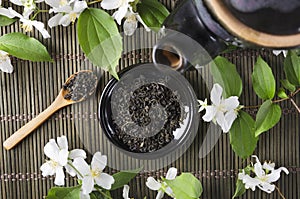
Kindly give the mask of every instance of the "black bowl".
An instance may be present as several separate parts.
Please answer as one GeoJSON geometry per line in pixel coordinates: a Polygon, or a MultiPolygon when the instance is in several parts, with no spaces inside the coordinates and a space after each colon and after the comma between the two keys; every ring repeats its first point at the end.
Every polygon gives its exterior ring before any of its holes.
{"type": "MultiPolygon", "coordinates": [[[[178,72],[166,66],[149,63],[147,64],[140,64],[134,65],[126,69],[119,74],[121,80],[111,79],[107,84],[102,93],[99,104],[98,116],[104,133],[111,142],[121,151],[132,157],[140,159],[157,159],[180,150],[185,151],[192,142],[197,132],[199,121],[199,117],[197,109],[197,98],[192,87],[186,79],[178,72]],[[180,124],[176,130],[172,131],[173,139],[168,143],[156,150],[140,152],[140,151],[132,150],[117,136],[121,129],[125,136],[131,138],[135,137],[140,140],[152,139],[166,126],[154,125],[155,120],[163,120],[155,114],[152,115],[153,124],[151,128],[151,122],[148,127],[141,127],[131,120],[129,110],[130,99],[135,90],[145,85],[153,84],[151,83],[170,89],[177,98],[180,105],[180,124]],[[136,134],[132,134],[133,130],[136,134]],[[144,132],[145,128],[147,133],[144,132]]],[[[154,105],[152,109],[165,112],[163,111],[167,108],[157,105],[154,109],[154,105]]]]}

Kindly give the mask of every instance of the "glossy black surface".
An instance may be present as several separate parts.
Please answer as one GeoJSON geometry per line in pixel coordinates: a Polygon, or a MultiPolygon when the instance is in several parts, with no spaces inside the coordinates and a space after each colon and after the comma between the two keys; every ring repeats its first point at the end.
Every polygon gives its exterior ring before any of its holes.
{"type": "MultiPolygon", "coordinates": [[[[168,35],[168,31],[164,39],[171,44],[184,55],[186,53],[191,51],[196,52],[199,59],[197,64],[202,65],[207,63],[221,52],[226,48],[224,41],[215,34],[207,29],[200,16],[199,11],[196,5],[195,1],[189,0],[184,0],[178,6],[167,18],[164,23],[165,28],[177,31],[187,36],[192,40],[195,41],[203,47],[200,49],[191,43],[191,44],[186,43],[187,41],[183,41],[181,36],[175,35],[168,35]],[[208,59],[207,53],[211,56],[208,59]],[[201,58],[201,54],[204,56],[201,58]],[[205,49],[206,52],[202,51],[205,49]]],[[[193,60],[187,60],[187,62],[193,62],[193,60]]]]}

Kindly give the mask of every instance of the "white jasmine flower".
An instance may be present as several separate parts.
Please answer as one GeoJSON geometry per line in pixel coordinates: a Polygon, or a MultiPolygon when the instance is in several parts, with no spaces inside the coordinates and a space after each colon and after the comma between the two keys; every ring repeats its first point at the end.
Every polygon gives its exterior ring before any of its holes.
{"type": "Polygon", "coordinates": [[[45,145],[44,150],[45,155],[50,159],[43,164],[40,169],[42,171],[42,175],[45,176],[52,175],[56,174],[54,183],[57,185],[64,185],[64,178],[65,176],[63,171],[63,167],[67,165],[68,161],[68,155],[67,140],[65,136],[63,136],[57,138],[57,144],[54,139],[52,139],[45,145]]]}
{"type": "Polygon", "coordinates": [[[134,2],[134,0],[103,0],[101,3],[101,7],[104,9],[108,10],[119,9],[112,15],[120,26],[121,24],[122,19],[126,16],[127,13],[129,8],[131,7],[129,3],[132,2],[134,2]]]}
{"type": "Polygon", "coordinates": [[[128,185],[124,185],[123,190],[123,194],[122,195],[124,199],[130,199],[129,196],[129,191],[130,187],[128,185]]]}
{"type": "Polygon", "coordinates": [[[33,26],[34,27],[41,33],[44,38],[50,38],[50,36],[46,29],[45,28],[43,23],[35,20],[30,20],[29,17],[32,12],[33,11],[25,13],[24,12],[24,16],[20,14],[14,10],[10,7],[8,9],[9,12],[13,17],[10,18],[17,17],[18,17],[22,23],[21,27],[23,28],[25,32],[29,32],[33,30],[33,26]]]}
{"type": "Polygon", "coordinates": [[[277,56],[282,53],[284,57],[286,57],[288,52],[288,50],[273,50],[272,53],[277,56]]]}
{"type": "Polygon", "coordinates": [[[124,33],[125,35],[132,36],[135,31],[138,25],[138,21],[143,25],[146,30],[146,31],[150,31],[150,28],[144,23],[142,19],[138,13],[134,13],[132,10],[132,8],[129,8],[129,10],[125,16],[126,20],[125,20],[123,25],[124,33]]]}
{"type": "Polygon", "coordinates": [[[39,3],[45,1],[43,0],[10,0],[11,3],[12,1],[12,3],[20,6],[24,6],[24,10],[23,14],[34,10],[36,7],[36,3],[39,3]]]}
{"type": "Polygon", "coordinates": [[[262,190],[268,193],[272,193],[275,189],[275,185],[271,183],[276,181],[280,178],[280,174],[282,170],[283,171],[287,174],[289,174],[289,172],[285,167],[281,167],[275,170],[275,164],[273,163],[267,163],[265,162],[262,166],[257,156],[253,156],[256,160],[253,170],[256,176],[252,177],[247,174],[246,175],[244,169],[241,174],[240,172],[238,175],[238,179],[242,180],[245,185],[245,188],[248,189],[250,188],[253,191],[255,191],[256,186],[260,188],[262,190]]]}
{"type": "Polygon", "coordinates": [[[85,162],[83,158],[76,158],[73,163],[74,167],[78,170],[79,173],[77,173],[78,178],[82,180],[82,193],[83,195],[87,195],[92,192],[93,189],[95,184],[96,184],[105,189],[109,190],[114,182],[114,178],[110,175],[102,172],[106,166],[107,162],[107,156],[103,155],[102,156],[100,152],[96,152],[93,157],[92,159],[91,166],[90,166],[85,162]]]}
{"type": "Polygon", "coordinates": [[[214,84],[214,85],[211,91],[211,100],[213,104],[208,106],[204,105],[203,106],[203,107],[206,111],[205,115],[202,117],[204,121],[208,122],[212,121],[217,124],[221,126],[222,130],[226,133],[230,130],[232,124],[237,117],[237,113],[235,110],[239,105],[238,97],[236,96],[232,96],[226,99],[223,99],[222,94],[223,90],[222,87],[218,84],[214,84]]]}
{"type": "Polygon", "coordinates": [[[203,100],[205,101],[199,100],[198,101],[200,107],[198,112],[200,112],[204,110],[204,108],[205,110],[208,105],[207,103],[207,99],[203,100]]]}
{"type": "Polygon", "coordinates": [[[10,58],[8,53],[4,51],[0,50],[0,70],[7,73],[12,73],[13,71],[13,66],[12,66],[10,58]]]}
{"type": "Polygon", "coordinates": [[[84,1],[75,0],[75,1],[68,2],[66,5],[53,8],[53,12],[58,13],[56,15],[49,19],[48,24],[51,28],[58,25],[68,26],[71,22],[74,23],[75,21],[84,10],[88,7],[86,2],[84,1]],[[68,3],[72,3],[73,4],[68,4],[68,3]]]}
{"type": "MultiPolygon", "coordinates": [[[[162,199],[164,195],[164,193],[166,193],[170,196],[174,198],[174,194],[172,190],[165,182],[161,182],[157,181],[152,177],[148,177],[147,179],[146,186],[152,190],[158,191],[158,193],[156,197],[156,199],[162,199]]],[[[176,177],[177,173],[177,169],[173,167],[169,169],[166,175],[166,179],[169,180],[174,180],[176,177]]]]}
{"type": "Polygon", "coordinates": [[[45,155],[50,159],[43,164],[40,169],[42,171],[42,175],[45,176],[52,175],[56,174],[54,183],[57,185],[64,185],[64,176],[63,167],[65,167],[67,171],[70,175],[75,176],[75,172],[72,168],[68,163],[71,163],[71,159],[78,158],[86,158],[86,154],[83,150],[79,149],[75,149],[70,152],[68,150],[68,142],[66,136],[62,136],[57,138],[57,144],[54,139],[52,139],[45,145],[44,150],[45,155]]]}

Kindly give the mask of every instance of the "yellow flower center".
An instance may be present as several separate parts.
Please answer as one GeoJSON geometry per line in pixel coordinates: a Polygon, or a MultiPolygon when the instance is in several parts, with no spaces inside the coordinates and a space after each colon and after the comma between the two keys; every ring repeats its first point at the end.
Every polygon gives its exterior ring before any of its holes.
{"type": "Polygon", "coordinates": [[[97,169],[98,170],[91,170],[91,175],[93,178],[98,177],[100,176],[101,172],[101,171],[97,169]]]}
{"type": "Polygon", "coordinates": [[[268,178],[267,176],[263,176],[258,179],[261,180],[263,182],[267,182],[268,178]]]}
{"type": "Polygon", "coordinates": [[[77,14],[75,12],[71,12],[69,15],[70,21],[74,23],[77,17],[77,14]]]}
{"type": "Polygon", "coordinates": [[[58,166],[58,162],[57,162],[53,160],[49,160],[48,162],[49,162],[52,168],[56,168],[58,166]]]}
{"type": "Polygon", "coordinates": [[[31,23],[23,23],[22,25],[21,23],[21,28],[23,28],[25,32],[29,32],[32,31],[33,27],[31,23]]]}

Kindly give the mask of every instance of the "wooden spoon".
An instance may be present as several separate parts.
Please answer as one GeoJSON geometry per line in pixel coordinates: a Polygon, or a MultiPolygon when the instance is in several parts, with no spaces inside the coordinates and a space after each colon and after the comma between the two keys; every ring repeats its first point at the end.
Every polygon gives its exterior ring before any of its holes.
{"type": "Polygon", "coordinates": [[[61,90],[56,98],[50,106],[29,122],[17,131],[6,140],[3,144],[4,148],[8,150],[12,148],[38,127],[48,118],[54,113],[58,110],[68,105],[83,101],[89,96],[93,94],[95,90],[97,83],[97,78],[92,71],[87,70],[83,70],[76,73],[72,75],[66,80],[65,84],[61,90]]]}

